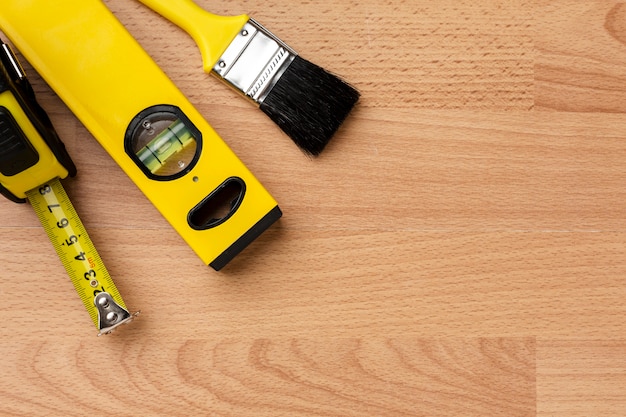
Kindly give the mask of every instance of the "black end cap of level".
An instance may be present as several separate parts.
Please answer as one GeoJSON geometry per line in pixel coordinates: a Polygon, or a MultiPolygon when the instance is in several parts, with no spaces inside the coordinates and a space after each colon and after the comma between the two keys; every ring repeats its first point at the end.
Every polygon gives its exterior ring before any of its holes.
{"type": "Polygon", "coordinates": [[[208,265],[216,271],[220,270],[225,266],[238,254],[243,250],[275,222],[282,217],[282,212],[278,206],[276,206],[261,219],[251,228],[220,255],[215,260],[208,265]]]}

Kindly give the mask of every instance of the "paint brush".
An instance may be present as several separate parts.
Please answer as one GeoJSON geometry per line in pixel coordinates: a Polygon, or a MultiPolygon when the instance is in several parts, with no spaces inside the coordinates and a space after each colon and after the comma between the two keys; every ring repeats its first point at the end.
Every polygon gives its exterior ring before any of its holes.
{"type": "Polygon", "coordinates": [[[214,74],[254,102],[306,153],[314,156],[319,155],[360,98],[358,91],[339,77],[300,57],[295,51],[264,27],[246,15],[232,16],[221,16],[210,13],[190,0],[138,0],[187,32],[195,41],[201,52],[205,72],[214,74]]]}

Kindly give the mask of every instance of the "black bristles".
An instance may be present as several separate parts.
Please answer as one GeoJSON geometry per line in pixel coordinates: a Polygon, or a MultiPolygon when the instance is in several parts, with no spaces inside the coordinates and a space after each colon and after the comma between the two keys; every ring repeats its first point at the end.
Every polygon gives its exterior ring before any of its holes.
{"type": "Polygon", "coordinates": [[[305,153],[315,156],[319,155],[353,108],[360,96],[359,92],[351,86],[322,68],[296,55],[293,61],[261,104],[260,109],[270,117],[305,153]]]}

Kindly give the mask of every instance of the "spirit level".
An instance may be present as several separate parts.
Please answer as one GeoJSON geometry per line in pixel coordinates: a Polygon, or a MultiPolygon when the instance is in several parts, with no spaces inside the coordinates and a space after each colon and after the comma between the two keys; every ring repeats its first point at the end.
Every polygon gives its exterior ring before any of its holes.
{"type": "Polygon", "coordinates": [[[206,264],[218,270],[283,215],[275,200],[221,139],[208,123],[100,0],[5,0],[0,15],[0,27],[99,142],[206,264]]]}
{"type": "Polygon", "coordinates": [[[114,283],[95,248],[62,185],[59,179],[76,175],[76,169],[45,112],[37,103],[32,89],[20,65],[8,45],[0,42],[0,192],[12,201],[23,202],[27,198],[35,210],[69,276],[100,334],[107,334],[119,326],[132,320],[134,316],[129,313],[114,283]]]}

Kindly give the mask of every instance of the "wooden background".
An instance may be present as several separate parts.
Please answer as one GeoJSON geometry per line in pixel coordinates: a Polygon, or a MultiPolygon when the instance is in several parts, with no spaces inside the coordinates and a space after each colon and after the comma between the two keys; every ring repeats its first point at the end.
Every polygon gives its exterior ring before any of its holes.
{"type": "Polygon", "coordinates": [[[625,416],[626,405],[626,5],[608,1],[529,1],[313,0],[302,2],[197,0],[205,8],[219,14],[250,13],[311,61],[343,76],[363,92],[359,106],[319,159],[308,159],[261,112],[202,70],[198,49],[184,33],[133,0],[105,0],[109,6],[281,204],[285,217],[219,274],[205,267],[32,69],[25,65],[36,91],[77,164],[80,174],[64,184],[129,307],[143,312],[137,321],[111,336],[99,338],[31,208],[0,200],[0,415],[5,416],[521,416],[625,416]]]}

